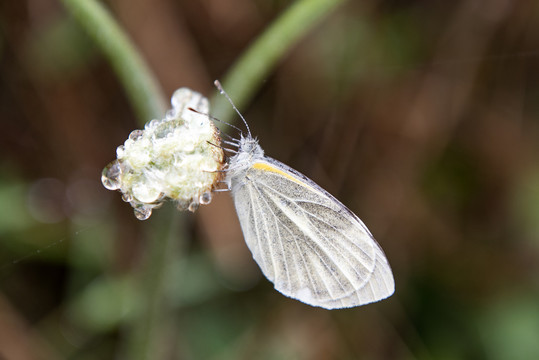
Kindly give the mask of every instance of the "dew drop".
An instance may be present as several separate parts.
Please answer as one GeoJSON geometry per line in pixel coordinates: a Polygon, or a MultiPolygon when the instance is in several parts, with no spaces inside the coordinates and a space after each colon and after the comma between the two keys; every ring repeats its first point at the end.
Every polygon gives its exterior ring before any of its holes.
{"type": "Polygon", "coordinates": [[[116,190],[120,189],[121,185],[122,165],[119,161],[115,160],[107,165],[103,170],[101,179],[103,186],[109,190],[116,190]]]}
{"type": "Polygon", "coordinates": [[[122,158],[124,156],[125,150],[124,146],[122,145],[121,145],[117,147],[116,152],[117,158],[122,158]]]}
{"type": "Polygon", "coordinates": [[[187,210],[189,206],[189,202],[182,199],[183,200],[177,200],[176,207],[178,210],[183,211],[187,210]]]}
{"type": "Polygon", "coordinates": [[[145,124],[145,128],[146,130],[150,130],[154,128],[159,122],[158,120],[154,119],[149,122],[145,124]]]}
{"type": "Polygon", "coordinates": [[[166,120],[168,121],[176,119],[177,116],[176,111],[177,110],[172,109],[170,110],[168,110],[165,115],[166,120]]]}
{"type": "Polygon", "coordinates": [[[135,217],[139,220],[144,220],[148,219],[151,216],[152,212],[152,208],[148,206],[141,204],[139,204],[134,206],[134,213],[135,217]]]}
{"type": "Polygon", "coordinates": [[[122,196],[122,200],[125,202],[129,202],[133,201],[133,197],[132,194],[128,193],[123,193],[122,196]]]}
{"type": "Polygon", "coordinates": [[[172,125],[164,124],[163,125],[159,127],[155,126],[153,135],[155,139],[162,139],[167,137],[172,131],[173,130],[172,125]]]}
{"type": "Polygon", "coordinates": [[[189,204],[188,209],[189,211],[194,212],[199,208],[199,203],[193,201],[189,204]]]}
{"type": "Polygon", "coordinates": [[[171,99],[171,103],[174,109],[178,109],[184,107],[187,102],[191,96],[192,93],[194,92],[187,88],[180,88],[175,91],[171,99]]]}
{"type": "Polygon", "coordinates": [[[212,199],[212,196],[211,192],[204,192],[199,198],[199,203],[203,205],[206,205],[210,203],[212,199]]]}
{"type": "Polygon", "coordinates": [[[155,186],[159,185],[144,179],[140,179],[140,181],[132,187],[132,194],[134,198],[141,202],[146,203],[151,203],[157,201],[161,196],[161,191],[155,186]]]}
{"type": "Polygon", "coordinates": [[[133,130],[129,135],[129,139],[135,141],[142,137],[144,132],[142,131],[144,130],[136,129],[138,130],[133,130]]]}

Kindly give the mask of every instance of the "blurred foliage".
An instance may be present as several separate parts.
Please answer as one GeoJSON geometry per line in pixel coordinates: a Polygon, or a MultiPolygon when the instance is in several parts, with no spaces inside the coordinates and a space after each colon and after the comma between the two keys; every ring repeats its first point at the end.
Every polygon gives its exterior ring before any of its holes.
{"type": "MultiPolygon", "coordinates": [[[[227,194],[221,194],[195,215],[175,213],[170,207],[158,211],[146,223],[135,220],[129,205],[100,185],[100,172],[132,129],[139,127],[130,97],[101,49],[57,0],[0,2],[0,165],[0,358],[11,359],[357,359],[534,359],[539,357],[539,113],[539,4],[532,1],[349,1],[320,14],[313,29],[297,23],[308,30],[280,54],[262,79],[245,75],[250,87],[241,109],[267,153],[308,175],[344,202],[365,221],[386,252],[396,279],[396,294],[384,301],[359,308],[331,311],[313,308],[280,295],[261,275],[246,248],[227,194]]],[[[225,79],[242,55],[296,2],[256,0],[152,1],[107,0],[102,2],[132,40],[167,95],[183,85],[211,96],[213,79],[225,79]]],[[[234,100],[236,89],[227,89],[234,100]]]]}

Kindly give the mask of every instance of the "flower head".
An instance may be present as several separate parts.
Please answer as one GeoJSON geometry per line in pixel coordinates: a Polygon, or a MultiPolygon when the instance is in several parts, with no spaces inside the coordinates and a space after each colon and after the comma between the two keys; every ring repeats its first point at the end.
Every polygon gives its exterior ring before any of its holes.
{"type": "Polygon", "coordinates": [[[108,190],[120,190],[123,194],[122,198],[133,206],[136,217],[141,220],[147,219],[154,208],[161,206],[163,202],[169,199],[176,201],[179,209],[195,211],[199,205],[211,202],[211,192],[221,178],[221,170],[224,165],[224,156],[217,129],[207,115],[209,111],[209,100],[199,93],[186,88],[180,88],[173,95],[171,101],[173,107],[162,120],[152,120],[146,124],[144,130],[133,130],[127,140],[117,148],[117,159],[105,167],[102,173],[102,183],[108,190]]]}

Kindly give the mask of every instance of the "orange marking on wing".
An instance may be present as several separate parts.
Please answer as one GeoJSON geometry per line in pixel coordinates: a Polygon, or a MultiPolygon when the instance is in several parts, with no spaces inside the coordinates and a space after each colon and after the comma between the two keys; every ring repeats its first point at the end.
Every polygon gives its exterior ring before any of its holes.
{"type": "Polygon", "coordinates": [[[265,163],[254,163],[252,166],[254,169],[267,171],[279,174],[296,183],[313,191],[317,191],[316,190],[304,182],[289,174],[269,164],[265,163]]]}

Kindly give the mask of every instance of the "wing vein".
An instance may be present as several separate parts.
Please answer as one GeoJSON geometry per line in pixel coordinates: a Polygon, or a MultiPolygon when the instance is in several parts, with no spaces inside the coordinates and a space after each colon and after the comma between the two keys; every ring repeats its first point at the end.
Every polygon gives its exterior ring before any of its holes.
{"type": "MultiPolygon", "coordinates": [[[[282,228],[289,232],[294,241],[294,243],[297,249],[303,263],[303,267],[307,270],[307,262],[299,245],[296,237],[288,226],[282,222],[276,214],[274,215],[275,219],[281,224],[282,228]]],[[[265,201],[267,206],[270,210],[271,212],[271,207],[269,203],[265,200],[264,196],[262,196],[262,192],[263,190],[255,186],[252,187],[261,195],[259,198],[264,200],[265,201]]],[[[315,288],[314,282],[309,272],[307,272],[308,278],[311,285],[311,289],[315,288]]],[[[291,285],[291,283],[289,279],[289,285],[291,285]]],[[[289,277],[287,278],[290,279],[289,277]]]]}
{"type": "MultiPolygon", "coordinates": [[[[348,294],[353,293],[354,289],[347,293],[345,288],[333,269],[324,259],[324,257],[319,253],[318,249],[323,252],[327,254],[327,253],[317,242],[315,238],[305,234],[305,237],[303,243],[311,249],[311,250],[323,264],[328,271],[338,284],[345,294],[350,295],[348,294]]],[[[277,205],[281,210],[284,216],[288,217],[300,230],[301,228],[298,224],[303,223],[300,221],[296,221],[282,211],[282,210],[279,206],[279,201],[275,199],[275,195],[270,193],[267,190],[265,191],[269,198],[273,199],[273,203],[277,205]]],[[[322,280],[327,290],[328,294],[333,298],[332,292],[326,281],[324,276],[321,276],[319,270],[315,265],[315,270],[319,276],[322,280]]],[[[305,210],[301,209],[301,212],[313,229],[317,229],[308,218],[305,214],[305,210]]],[[[335,260],[328,256],[332,262],[336,267],[340,269],[340,267],[335,260]]],[[[295,239],[297,238],[285,224],[282,226],[287,229],[295,239]]],[[[352,283],[346,274],[345,276],[350,283],[352,283]]],[[[314,293],[315,288],[314,283],[312,289],[314,293]]],[[[304,234],[307,232],[303,231],[302,233],[304,234]]],[[[312,234],[311,230],[308,232],[312,234]]],[[[343,271],[340,272],[344,273],[343,271]]]]}
{"type": "MultiPolygon", "coordinates": [[[[298,203],[309,203],[318,205],[324,207],[333,212],[337,212],[332,208],[324,204],[319,202],[300,200],[296,200],[292,199],[286,195],[272,187],[266,184],[258,183],[263,186],[268,190],[271,191],[289,201],[298,204],[299,207],[303,209],[298,203]]],[[[321,222],[333,228],[342,235],[354,245],[354,247],[364,254],[367,257],[371,257],[368,253],[349,237],[338,230],[331,224],[312,213],[308,212],[311,216],[315,218],[321,222]]],[[[366,229],[363,223],[359,221],[355,216],[350,216],[352,221],[362,226],[360,227],[364,230],[366,229]]],[[[364,232],[370,237],[370,233],[368,230],[364,232]]],[[[339,215],[341,217],[345,217],[340,214],[339,215]]],[[[369,239],[375,241],[375,240],[371,238],[369,239]]]]}
{"type": "Polygon", "coordinates": [[[248,187],[249,195],[251,201],[250,201],[252,205],[252,209],[254,230],[256,232],[257,246],[258,250],[257,252],[260,256],[262,263],[263,268],[263,272],[269,271],[266,265],[266,263],[265,258],[261,255],[263,252],[263,250],[261,246],[261,239],[258,228],[258,223],[257,219],[255,215],[253,215],[257,213],[255,207],[256,203],[260,209],[260,206],[255,198],[252,193],[251,188],[248,187]]]}

